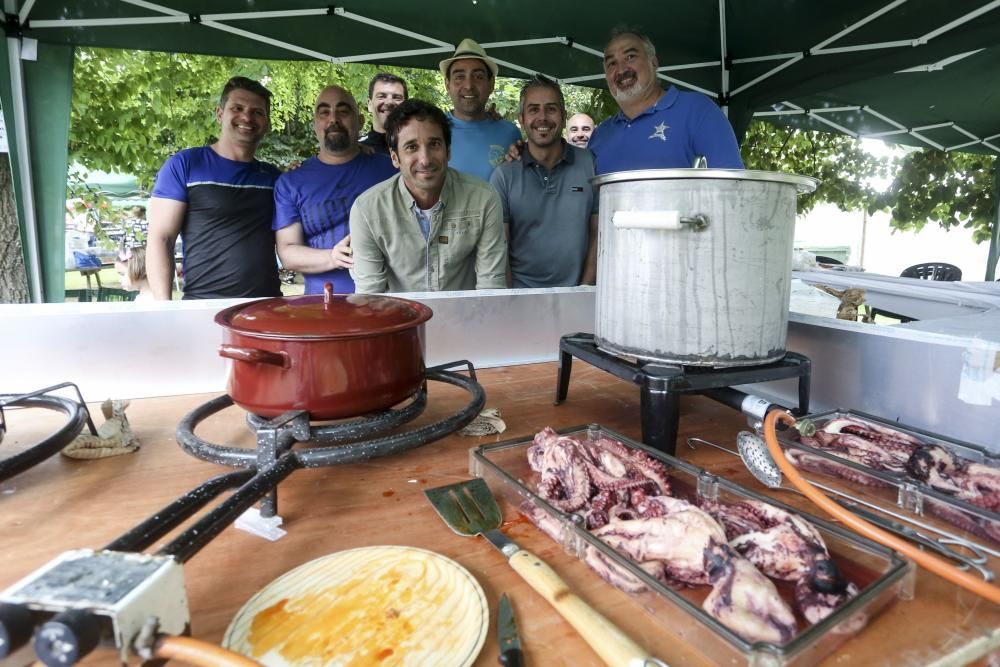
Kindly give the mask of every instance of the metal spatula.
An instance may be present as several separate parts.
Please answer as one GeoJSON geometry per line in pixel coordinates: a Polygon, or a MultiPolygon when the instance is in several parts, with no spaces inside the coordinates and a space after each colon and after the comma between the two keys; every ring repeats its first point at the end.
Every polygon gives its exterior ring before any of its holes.
{"type": "Polygon", "coordinates": [[[462,536],[482,535],[508,558],[509,564],[532,588],[546,599],[578,632],[591,647],[608,665],[626,667],[667,666],[651,656],[616,626],[572,592],[556,572],[535,555],[521,548],[498,529],[502,521],[502,516],[493,494],[484,480],[474,479],[468,481],[426,490],[425,494],[436,511],[453,531],[462,536]]]}

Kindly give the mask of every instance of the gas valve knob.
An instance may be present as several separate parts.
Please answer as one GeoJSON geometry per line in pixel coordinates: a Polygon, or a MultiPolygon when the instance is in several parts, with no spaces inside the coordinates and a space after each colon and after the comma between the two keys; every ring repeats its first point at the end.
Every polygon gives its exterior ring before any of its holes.
{"type": "Polygon", "coordinates": [[[32,614],[29,609],[21,605],[9,604],[0,604],[0,659],[8,657],[30,641],[34,627],[32,614]]]}
{"type": "Polygon", "coordinates": [[[57,615],[41,626],[34,640],[34,648],[38,659],[48,667],[63,667],[74,664],[96,648],[100,639],[100,623],[92,613],[81,610],[68,610],[57,615]]]}

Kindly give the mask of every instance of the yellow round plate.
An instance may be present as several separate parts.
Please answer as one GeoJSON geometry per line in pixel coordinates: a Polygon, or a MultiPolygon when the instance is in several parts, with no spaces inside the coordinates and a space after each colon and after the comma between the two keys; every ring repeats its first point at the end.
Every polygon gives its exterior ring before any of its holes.
{"type": "Polygon", "coordinates": [[[253,597],[239,611],[226,632],[222,645],[271,667],[281,667],[442,666],[471,666],[483,646],[490,616],[483,590],[467,570],[448,558],[426,550],[400,546],[374,546],[335,553],[304,564],[276,579],[253,597]]]}

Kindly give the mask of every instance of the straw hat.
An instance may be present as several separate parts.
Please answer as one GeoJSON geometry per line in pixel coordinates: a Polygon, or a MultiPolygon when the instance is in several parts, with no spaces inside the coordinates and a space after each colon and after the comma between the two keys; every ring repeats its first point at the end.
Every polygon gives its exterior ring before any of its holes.
{"type": "Polygon", "coordinates": [[[498,67],[495,61],[487,56],[485,50],[475,41],[470,38],[465,38],[458,46],[453,56],[447,59],[440,61],[439,68],[443,76],[447,79],[448,73],[448,68],[451,63],[457,60],[473,58],[482,60],[487,66],[495,79],[498,73],[498,67]]]}

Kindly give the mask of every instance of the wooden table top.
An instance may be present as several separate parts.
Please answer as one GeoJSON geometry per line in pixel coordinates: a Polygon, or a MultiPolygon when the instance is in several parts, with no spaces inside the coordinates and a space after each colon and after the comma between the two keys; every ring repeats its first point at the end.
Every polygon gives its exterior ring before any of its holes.
{"type": "MultiPolygon", "coordinates": [[[[403,454],[341,467],[297,471],[279,486],[279,510],[289,534],[274,543],[229,527],[184,566],[195,637],[218,643],[234,615],[252,594],[297,565],[333,552],[367,545],[400,544],[426,548],[450,557],[468,569],[485,589],[492,620],[502,592],[513,598],[527,665],[600,665],[599,659],[567,623],[508,567],[501,555],[483,540],[458,537],[445,526],[422,495],[423,489],[468,479],[468,448],[496,441],[531,436],[546,425],[561,428],[596,422],[631,437],[640,437],[639,388],[579,362],[575,366],[567,402],[554,407],[555,363],[481,370],[478,375],[487,392],[487,406],[500,408],[508,429],[503,435],[477,438],[454,435],[403,454]]],[[[143,447],[136,453],[104,460],[78,461],[58,456],[0,485],[0,590],[71,548],[99,548],[202,481],[227,469],[189,457],[176,444],[174,430],[185,413],[214,396],[191,395],[134,401],[126,414],[143,447]]],[[[822,663],[880,665],[964,664],[999,648],[1000,609],[924,571],[918,572],[914,600],[897,600],[822,663]]],[[[519,522],[508,529],[510,536],[548,562],[584,598],[671,666],[711,664],[696,644],[672,634],[669,619],[652,617],[531,525],[519,522]]],[[[692,434],[734,447],[735,434],[746,426],[738,412],[702,397],[683,397],[679,443],[692,434]]],[[[0,451],[3,458],[52,431],[61,418],[45,411],[8,411],[9,431],[0,451]]],[[[211,442],[251,447],[254,441],[238,408],[231,408],[202,423],[197,435],[211,442]]],[[[677,455],[758,491],[764,490],[732,456],[707,448],[689,449],[681,443],[677,455]]],[[[462,392],[433,383],[427,410],[417,423],[433,421],[465,402],[462,392]]],[[[494,627],[475,665],[496,665],[498,650],[494,627]]],[[[114,656],[106,651],[90,657],[88,664],[114,664],[114,656]]],[[[781,494],[780,500],[795,504],[792,494],[781,494]]]]}

